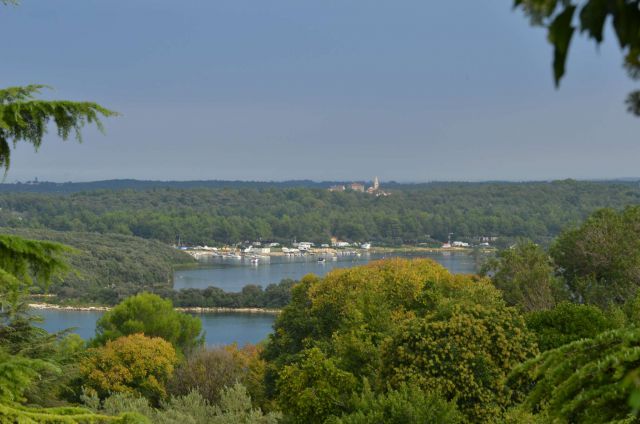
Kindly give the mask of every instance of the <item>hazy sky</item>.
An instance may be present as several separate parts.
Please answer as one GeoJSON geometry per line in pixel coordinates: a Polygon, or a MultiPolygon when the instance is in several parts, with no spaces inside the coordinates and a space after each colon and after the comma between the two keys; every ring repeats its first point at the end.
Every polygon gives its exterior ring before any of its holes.
{"type": "Polygon", "coordinates": [[[600,50],[582,37],[572,46],[566,81],[555,91],[550,71],[551,53],[544,30],[531,28],[521,13],[512,11],[512,0],[467,1],[275,0],[56,0],[22,0],[20,7],[0,7],[0,86],[46,83],[55,87],[50,97],[97,101],[123,114],[106,122],[106,136],[88,130],[84,144],[63,143],[51,135],[37,154],[27,145],[17,147],[7,181],[23,180],[80,181],[117,178],[160,179],[342,180],[379,178],[399,181],[640,177],[640,120],[626,113],[623,100],[633,87],[621,67],[621,54],[610,33],[600,50]]]}

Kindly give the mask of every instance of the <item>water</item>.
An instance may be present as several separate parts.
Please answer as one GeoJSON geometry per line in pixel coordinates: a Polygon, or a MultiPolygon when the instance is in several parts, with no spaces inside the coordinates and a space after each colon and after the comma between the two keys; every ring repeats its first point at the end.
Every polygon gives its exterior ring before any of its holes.
{"type": "MultiPolygon", "coordinates": [[[[202,266],[194,269],[176,271],[174,275],[174,288],[178,290],[184,288],[203,288],[214,286],[229,292],[239,292],[245,285],[254,284],[264,286],[273,283],[277,283],[286,278],[297,280],[307,274],[311,273],[321,276],[336,268],[346,268],[365,264],[371,261],[385,257],[379,254],[365,255],[358,257],[351,255],[339,256],[336,262],[327,257],[325,263],[318,263],[318,256],[304,257],[273,257],[260,260],[259,265],[253,265],[246,259],[211,258],[202,262],[202,266]]],[[[427,253],[409,256],[414,257],[427,257],[439,262],[453,273],[476,273],[476,262],[471,255],[461,252],[441,252],[439,253],[427,253]]]]}
{"type": "MultiPolygon", "coordinates": [[[[206,345],[224,345],[236,342],[241,346],[248,343],[255,344],[264,339],[272,330],[272,326],[276,316],[271,314],[225,313],[207,313],[205,314],[196,314],[202,321],[203,329],[206,333],[206,345]]],[[[38,325],[50,332],[60,331],[67,328],[76,327],[72,332],[77,334],[86,339],[92,338],[95,334],[96,321],[102,316],[104,312],[94,311],[71,311],[49,310],[38,310],[33,313],[44,318],[44,322],[38,325]]]]}
{"type": "MultiPolygon", "coordinates": [[[[327,257],[326,263],[317,263],[317,257],[305,258],[272,257],[268,262],[262,259],[259,265],[251,265],[249,261],[215,258],[204,263],[201,268],[177,271],[174,277],[174,286],[177,289],[190,287],[203,288],[214,285],[228,291],[240,291],[242,287],[248,284],[255,284],[265,286],[271,283],[277,283],[286,278],[298,279],[307,274],[312,273],[322,276],[336,268],[345,268],[365,264],[383,256],[373,255],[353,256],[343,256],[334,261],[327,257]]],[[[257,343],[264,339],[271,333],[275,315],[269,314],[225,313],[196,314],[202,321],[206,336],[206,345],[218,345],[236,342],[240,345],[248,343],[257,343]]],[[[104,312],[94,311],[74,311],[40,310],[35,312],[46,320],[40,325],[49,332],[55,332],[71,327],[77,327],[72,331],[87,339],[94,336],[96,322],[104,312]]],[[[421,254],[418,256],[432,258],[454,273],[475,273],[476,262],[472,256],[459,252],[421,254]]]]}

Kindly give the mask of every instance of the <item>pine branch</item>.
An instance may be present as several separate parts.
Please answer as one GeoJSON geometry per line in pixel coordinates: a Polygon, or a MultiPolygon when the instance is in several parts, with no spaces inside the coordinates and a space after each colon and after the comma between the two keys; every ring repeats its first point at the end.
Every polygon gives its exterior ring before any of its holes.
{"type": "Polygon", "coordinates": [[[105,117],[117,116],[117,113],[92,102],[48,101],[36,99],[36,95],[40,94],[41,90],[49,87],[42,85],[30,85],[22,87],[11,87],[4,89],[0,89],[0,167],[4,168],[6,173],[10,167],[11,151],[19,141],[28,142],[38,149],[48,128],[49,123],[54,122],[59,137],[66,141],[72,133],[78,142],[82,142],[81,129],[88,124],[93,124],[103,133],[103,125],[100,118],[105,117]]]}

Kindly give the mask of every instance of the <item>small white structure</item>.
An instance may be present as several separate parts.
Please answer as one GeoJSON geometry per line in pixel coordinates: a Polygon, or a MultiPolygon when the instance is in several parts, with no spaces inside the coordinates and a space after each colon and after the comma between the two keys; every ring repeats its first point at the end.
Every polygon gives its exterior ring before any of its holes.
{"type": "Polygon", "coordinates": [[[468,247],[470,246],[469,243],[458,241],[454,241],[452,244],[453,247],[468,247]]]}
{"type": "Polygon", "coordinates": [[[371,243],[367,242],[368,243],[364,243],[359,246],[363,249],[368,250],[371,248],[371,243]]]}
{"type": "Polygon", "coordinates": [[[300,242],[297,247],[301,251],[308,251],[312,248],[314,244],[310,242],[300,242]]]}

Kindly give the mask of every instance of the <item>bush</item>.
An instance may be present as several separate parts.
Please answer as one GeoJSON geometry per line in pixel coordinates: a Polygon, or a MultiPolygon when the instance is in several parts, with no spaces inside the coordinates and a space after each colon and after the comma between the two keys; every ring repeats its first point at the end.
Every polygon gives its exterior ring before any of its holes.
{"type": "Polygon", "coordinates": [[[208,402],[215,403],[219,400],[222,389],[233,384],[242,379],[244,370],[235,358],[232,353],[222,347],[210,349],[202,349],[195,352],[186,359],[175,371],[168,385],[170,393],[177,396],[186,395],[196,389],[208,402]]]}
{"type": "Polygon", "coordinates": [[[338,418],[329,418],[329,424],[367,424],[374,423],[397,424],[420,424],[424,423],[455,424],[463,422],[463,416],[457,409],[455,403],[446,401],[438,395],[426,393],[420,389],[414,386],[403,385],[397,389],[381,395],[375,395],[366,384],[365,389],[361,395],[354,400],[353,412],[338,418]]]}

